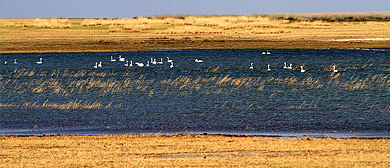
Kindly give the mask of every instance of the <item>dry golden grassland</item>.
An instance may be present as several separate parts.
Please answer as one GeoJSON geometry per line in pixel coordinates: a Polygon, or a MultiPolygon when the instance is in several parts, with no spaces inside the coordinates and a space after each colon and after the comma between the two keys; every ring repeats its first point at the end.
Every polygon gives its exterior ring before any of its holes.
{"type": "Polygon", "coordinates": [[[163,50],[188,49],[233,49],[256,48],[375,48],[390,49],[390,12],[379,13],[382,20],[378,21],[374,18],[354,13],[337,16],[327,14],[299,15],[280,15],[258,16],[254,15],[246,16],[184,16],[180,17],[170,16],[109,19],[0,19],[1,53],[55,52],[117,51],[163,50]],[[346,17],[350,15],[355,17],[346,17]]]}
{"type": "Polygon", "coordinates": [[[390,167],[390,139],[332,139],[328,138],[322,139],[271,139],[245,136],[237,137],[206,135],[174,135],[170,136],[152,135],[106,135],[102,136],[68,136],[36,137],[0,137],[0,167],[161,167],[165,166],[184,167],[390,167]]]}

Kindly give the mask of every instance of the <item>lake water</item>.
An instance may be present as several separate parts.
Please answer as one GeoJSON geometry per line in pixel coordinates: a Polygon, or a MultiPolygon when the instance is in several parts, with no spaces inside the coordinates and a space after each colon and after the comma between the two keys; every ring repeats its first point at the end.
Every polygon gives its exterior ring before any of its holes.
{"type": "Polygon", "coordinates": [[[372,50],[269,50],[271,54],[263,55],[264,50],[206,50],[94,53],[56,53],[34,54],[1,54],[0,87],[0,135],[81,134],[128,134],[157,133],[165,134],[174,133],[208,133],[294,136],[324,136],[347,137],[351,136],[368,137],[390,137],[390,51],[372,50]],[[133,61],[133,68],[118,60],[119,54],[129,61],[133,61]],[[158,60],[163,59],[163,64],[155,64],[146,65],[150,58],[158,60]],[[170,69],[166,56],[173,60],[174,67],[170,69]],[[292,65],[292,69],[284,69],[284,62],[292,65]],[[94,68],[95,62],[102,62],[102,67],[94,68]],[[134,62],[143,62],[145,67],[138,67],[134,62]],[[39,58],[43,58],[43,64],[36,64],[39,58]],[[194,59],[202,59],[204,63],[196,63],[194,59]],[[300,72],[301,64],[307,72],[300,72]],[[111,56],[116,59],[115,63],[110,61],[111,56]],[[338,71],[333,73],[333,64],[338,71]],[[269,63],[271,71],[266,70],[269,63]],[[253,69],[248,68],[253,62],[253,69]],[[12,63],[17,59],[17,64],[12,63]]]}

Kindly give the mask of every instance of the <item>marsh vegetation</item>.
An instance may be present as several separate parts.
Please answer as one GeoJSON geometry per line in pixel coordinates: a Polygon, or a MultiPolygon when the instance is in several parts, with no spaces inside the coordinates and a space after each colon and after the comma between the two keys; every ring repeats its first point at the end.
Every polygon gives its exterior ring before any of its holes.
{"type": "Polygon", "coordinates": [[[60,129],[75,126],[85,128],[92,127],[96,130],[104,130],[108,127],[113,131],[117,130],[149,132],[193,131],[260,132],[294,132],[298,131],[319,132],[330,132],[335,130],[342,132],[369,132],[382,134],[388,131],[390,103],[388,98],[390,91],[390,67],[388,63],[388,51],[342,50],[273,50],[271,55],[261,55],[262,50],[195,50],[189,51],[136,52],[128,53],[95,53],[3,55],[2,59],[12,60],[17,56],[18,64],[2,65],[0,93],[5,98],[0,101],[3,116],[2,123],[3,128],[31,128],[36,125],[45,128],[51,127],[60,129]],[[152,58],[158,60],[163,59],[165,63],[141,67],[135,66],[124,66],[124,62],[111,62],[109,57],[120,55],[128,61],[145,63],[152,58]],[[176,65],[171,69],[165,58],[168,56],[176,65]],[[293,63],[291,70],[283,68],[283,62],[293,63]],[[38,65],[33,62],[43,56],[43,65],[38,65]],[[94,68],[94,62],[102,62],[102,68],[94,68]],[[195,58],[202,59],[204,63],[195,63],[195,58]],[[306,73],[300,72],[300,66],[305,66],[306,73]],[[267,70],[268,63],[272,71],[267,70]],[[248,68],[253,62],[253,69],[248,68]],[[339,71],[334,73],[334,67],[339,71]]]}

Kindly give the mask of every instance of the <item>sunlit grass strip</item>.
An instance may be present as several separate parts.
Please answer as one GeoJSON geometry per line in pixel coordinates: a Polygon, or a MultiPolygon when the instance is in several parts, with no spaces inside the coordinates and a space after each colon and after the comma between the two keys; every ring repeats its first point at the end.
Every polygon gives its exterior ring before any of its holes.
{"type": "MultiPolygon", "coordinates": [[[[80,26],[85,27],[92,27],[103,26],[116,27],[109,30],[111,32],[121,32],[123,29],[132,32],[141,32],[153,29],[153,34],[164,34],[168,35],[173,34],[203,34],[207,35],[214,34],[252,34],[256,35],[269,34],[281,34],[294,33],[294,29],[306,28],[315,29],[330,29],[330,26],[340,26],[340,25],[332,22],[339,21],[346,21],[342,20],[351,17],[339,16],[305,17],[300,17],[293,15],[287,17],[283,15],[248,15],[246,16],[166,16],[144,17],[125,18],[113,19],[85,19],[81,21],[80,26]],[[161,29],[158,28],[163,26],[167,28],[161,29]],[[336,18],[339,20],[332,20],[336,18]]],[[[353,16],[354,19],[348,21],[380,21],[376,19],[371,20],[373,16],[353,16]]],[[[346,22],[341,25],[342,26],[346,25],[351,26],[352,24],[346,22]]],[[[6,27],[13,26],[8,24],[7,23],[6,27]]],[[[387,20],[387,17],[382,19],[387,20]]]]}
{"type": "Polygon", "coordinates": [[[277,30],[289,21],[287,20],[282,20],[270,19],[269,17],[259,16],[185,16],[181,17],[165,16],[158,16],[156,17],[137,17],[131,18],[109,19],[84,19],[79,25],[83,27],[96,27],[101,26],[116,27],[109,29],[109,32],[120,32],[124,30],[132,32],[140,32],[153,29],[155,34],[222,34],[223,32],[240,33],[265,34],[270,34],[291,33],[291,31],[277,30]],[[166,27],[160,30],[159,27],[166,27]],[[264,30],[264,28],[273,30],[264,30]]]}
{"type": "MultiPolygon", "coordinates": [[[[17,105],[14,103],[0,103],[0,108],[36,108],[51,109],[70,110],[76,109],[81,110],[101,109],[103,108],[103,105],[99,102],[96,101],[92,103],[85,102],[79,101],[70,101],[66,103],[54,103],[46,101],[42,104],[38,104],[38,102],[27,102],[22,104],[24,105],[17,105]]],[[[109,108],[112,106],[110,105],[106,106],[105,107],[105,108],[109,108]]]]}
{"type": "Polygon", "coordinates": [[[14,103],[0,103],[0,108],[9,108],[20,107],[14,103]]]}
{"type": "Polygon", "coordinates": [[[81,103],[81,101],[71,101],[67,103],[62,104],[52,103],[48,103],[47,101],[42,104],[41,108],[54,109],[68,110],[71,109],[89,110],[92,109],[100,109],[102,108],[102,104],[98,102],[89,103],[83,102],[85,103],[81,103]]]}

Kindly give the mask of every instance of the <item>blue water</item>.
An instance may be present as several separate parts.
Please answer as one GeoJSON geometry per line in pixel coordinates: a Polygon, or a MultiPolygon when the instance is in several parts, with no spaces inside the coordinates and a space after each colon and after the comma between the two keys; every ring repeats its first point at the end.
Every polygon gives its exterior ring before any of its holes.
{"type": "Polygon", "coordinates": [[[376,137],[390,137],[390,51],[370,50],[269,50],[271,55],[262,55],[263,50],[206,50],[94,53],[2,54],[0,56],[1,63],[0,78],[0,134],[5,135],[55,134],[117,134],[128,133],[132,134],[147,133],[202,133],[288,135],[326,135],[376,137]],[[150,58],[163,59],[164,64],[136,67],[135,61],[146,63],[150,58]],[[118,62],[118,55],[133,61],[133,67],[125,67],[123,62],[118,62]],[[284,62],[293,64],[293,71],[282,68],[284,62]],[[173,59],[174,67],[170,69],[166,57],[173,59]],[[95,62],[102,62],[103,68],[94,68],[95,62]],[[336,65],[339,72],[332,73],[332,65],[336,65]],[[43,65],[36,64],[39,58],[43,58],[43,65]],[[85,107],[94,103],[98,105],[89,109],[85,107]],[[304,65],[305,73],[300,72],[300,65],[304,65]],[[202,63],[195,63],[195,58],[205,61],[202,63]],[[254,70],[249,69],[250,63],[254,63],[254,70]],[[114,57],[117,61],[111,63],[110,56],[114,57]],[[267,72],[268,63],[272,70],[267,72]],[[12,64],[16,58],[18,64],[12,64]]]}

